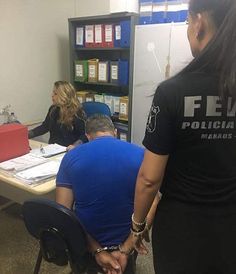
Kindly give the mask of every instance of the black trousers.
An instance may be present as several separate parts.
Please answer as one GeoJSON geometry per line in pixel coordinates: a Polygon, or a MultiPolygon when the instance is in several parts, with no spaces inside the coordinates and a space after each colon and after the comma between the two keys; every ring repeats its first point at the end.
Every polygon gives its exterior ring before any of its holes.
{"type": "Polygon", "coordinates": [[[153,228],[152,233],[152,239],[155,274],[236,274],[236,206],[208,206],[190,205],[180,202],[167,200],[163,199],[158,206],[153,228]]]}

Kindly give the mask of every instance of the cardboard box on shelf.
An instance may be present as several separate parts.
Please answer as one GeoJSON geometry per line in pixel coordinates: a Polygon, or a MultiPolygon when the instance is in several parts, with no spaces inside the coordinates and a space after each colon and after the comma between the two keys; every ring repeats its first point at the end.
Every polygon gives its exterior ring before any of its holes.
{"type": "Polygon", "coordinates": [[[86,96],[88,92],[89,91],[77,91],[77,97],[81,104],[85,102],[86,100],[86,96]]]}
{"type": "Polygon", "coordinates": [[[94,99],[97,103],[98,102],[104,103],[104,94],[96,94],[98,93],[94,94],[94,99]]]}
{"type": "Polygon", "coordinates": [[[85,101],[88,102],[93,102],[94,100],[94,93],[92,92],[88,92],[86,95],[85,101]]]}

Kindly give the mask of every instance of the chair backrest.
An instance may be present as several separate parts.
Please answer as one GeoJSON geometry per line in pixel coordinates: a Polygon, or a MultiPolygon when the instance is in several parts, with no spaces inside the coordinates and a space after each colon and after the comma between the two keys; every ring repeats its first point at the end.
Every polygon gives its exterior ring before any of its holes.
{"type": "Polygon", "coordinates": [[[95,114],[103,114],[108,116],[111,117],[111,112],[109,106],[107,104],[99,102],[84,102],[82,105],[85,112],[87,116],[88,117],[95,114]]]}
{"type": "Polygon", "coordinates": [[[72,211],[53,201],[44,199],[32,199],[24,202],[22,210],[25,224],[28,231],[31,235],[40,240],[40,244],[43,256],[45,260],[52,262],[58,265],[65,265],[69,263],[73,265],[77,265],[78,273],[82,273],[87,266],[88,262],[87,240],[84,230],[76,216],[72,211]]]}

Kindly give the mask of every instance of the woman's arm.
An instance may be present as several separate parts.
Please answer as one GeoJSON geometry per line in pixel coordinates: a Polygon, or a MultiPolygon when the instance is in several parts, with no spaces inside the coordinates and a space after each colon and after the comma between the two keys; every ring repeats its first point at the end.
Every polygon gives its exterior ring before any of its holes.
{"type": "Polygon", "coordinates": [[[168,155],[161,155],[155,154],[148,150],[146,150],[142,164],[137,177],[135,194],[134,209],[134,217],[135,221],[140,223],[144,221],[151,207],[153,202],[156,195],[161,185],[165,170],[168,159],[168,155]]]}
{"type": "MultiPolygon", "coordinates": [[[[135,197],[134,206],[134,213],[133,218],[136,223],[144,223],[146,218],[148,223],[152,222],[159,200],[158,190],[159,190],[161,185],[169,155],[159,155],[155,154],[148,150],[145,151],[145,152],[143,161],[139,171],[136,183],[135,197]]],[[[123,244],[124,250],[129,251],[136,247],[137,251],[141,254],[147,254],[147,249],[142,242],[142,238],[136,237],[131,233],[127,239],[123,244]]],[[[141,237],[146,237],[144,233],[141,237]]],[[[142,231],[146,233],[146,230],[142,231]]]]}
{"type": "Polygon", "coordinates": [[[88,140],[85,134],[85,120],[81,118],[77,117],[79,118],[76,118],[75,125],[75,132],[78,137],[78,140],[73,144],[77,145],[75,144],[79,143],[77,144],[84,143],[88,142],[88,140]]]}
{"type": "Polygon", "coordinates": [[[71,150],[72,149],[81,144],[88,142],[87,136],[85,134],[85,121],[81,118],[77,117],[74,123],[74,132],[77,137],[78,135],[78,139],[72,144],[67,147],[67,151],[71,150]]]}
{"type": "Polygon", "coordinates": [[[29,130],[28,135],[29,140],[31,138],[32,138],[42,135],[48,132],[49,130],[50,119],[51,111],[52,107],[50,107],[50,108],[45,119],[40,126],[37,127],[33,129],[29,130]]]}

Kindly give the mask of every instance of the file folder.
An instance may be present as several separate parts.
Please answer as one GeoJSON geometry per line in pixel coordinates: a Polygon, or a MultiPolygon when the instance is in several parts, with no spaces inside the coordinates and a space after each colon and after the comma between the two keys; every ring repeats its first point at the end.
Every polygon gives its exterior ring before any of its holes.
{"type": "Polygon", "coordinates": [[[179,17],[180,15],[180,22],[185,22],[187,20],[188,14],[188,2],[187,0],[183,0],[182,3],[179,13],[180,13],[179,17]]]}
{"type": "Polygon", "coordinates": [[[117,130],[117,138],[121,140],[126,141],[128,140],[128,125],[123,123],[118,122],[114,122],[114,125],[117,130]]]}
{"type": "Polygon", "coordinates": [[[94,25],[86,25],[85,28],[85,47],[94,47],[94,25]]]}
{"type": "Polygon", "coordinates": [[[126,60],[120,60],[118,61],[111,61],[110,64],[110,79],[111,83],[116,83],[120,85],[128,85],[129,75],[129,62],[126,60]]]}
{"type": "Polygon", "coordinates": [[[105,36],[104,43],[104,47],[114,47],[114,31],[113,24],[105,24],[104,26],[105,36]]]}
{"type": "Polygon", "coordinates": [[[120,104],[119,119],[124,121],[128,121],[128,112],[129,106],[128,108],[129,101],[128,96],[124,96],[120,98],[120,104]]]}
{"type": "Polygon", "coordinates": [[[167,5],[165,1],[161,0],[153,0],[152,18],[152,22],[153,24],[164,23],[166,22],[167,9],[167,5]]]}
{"type": "Polygon", "coordinates": [[[153,3],[151,0],[147,0],[149,1],[142,1],[140,4],[140,13],[139,24],[143,25],[146,24],[151,24],[152,22],[153,3]]]}
{"type": "Polygon", "coordinates": [[[114,26],[114,47],[120,47],[121,33],[121,28],[120,24],[118,24],[114,26]]]}
{"type": "Polygon", "coordinates": [[[118,115],[120,108],[120,97],[118,96],[113,96],[113,109],[114,113],[117,113],[118,115]]]}
{"type": "Polygon", "coordinates": [[[83,82],[87,82],[88,80],[88,61],[86,60],[76,60],[75,63],[75,81],[83,82]]]}
{"type": "Polygon", "coordinates": [[[94,42],[94,47],[104,47],[105,34],[104,31],[104,25],[100,24],[98,24],[94,26],[95,39],[94,42]]]}
{"type": "Polygon", "coordinates": [[[130,25],[130,21],[126,20],[128,21],[122,21],[120,22],[121,32],[120,47],[125,48],[130,47],[130,34],[131,30],[130,25]]]}
{"type": "Polygon", "coordinates": [[[181,3],[179,1],[173,0],[168,0],[167,4],[168,4],[167,8],[166,21],[168,23],[174,22],[178,22],[180,21],[180,17],[181,3]]]}
{"type": "Polygon", "coordinates": [[[85,102],[86,101],[86,97],[88,93],[88,91],[78,91],[76,92],[77,96],[78,99],[81,104],[85,102]]]}
{"type": "Polygon", "coordinates": [[[75,46],[78,47],[84,47],[84,42],[85,38],[84,31],[84,27],[80,26],[82,27],[76,27],[76,31],[75,36],[76,34],[75,41],[75,46]]]}
{"type": "Polygon", "coordinates": [[[86,95],[85,102],[94,102],[94,97],[95,93],[93,92],[88,92],[86,95]]]}
{"type": "Polygon", "coordinates": [[[5,124],[0,126],[0,162],[1,162],[17,157],[21,156],[29,152],[28,130],[27,127],[20,124],[16,124],[12,123],[13,124],[5,124]]]}
{"type": "Polygon", "coordinates": [[[106,95],[108,94],[104,95],[104,103],[107,104],[110,110],[111,114],[115,113],[114,112],[113,107],[113,96],[111,95],[106,95]]]}
{"type": "Polygon", "coordinates": [[[94,96],[94,100],[95,102],[99,102],[104,103],[104,94],[95,94],[94,96]]]}
{"type": "Polygon", "coordinates": [[[98,61],[100,60],[96,59],[90,59],[92,60],[88,60],[88,82],[97,82],[98,80],[98,61]]]}
{"type": "Polygon", "coordinates": [[[109,62],[107,61],[103,62],[105,61],[99,61],[98,66],[98,82],[108,82],[109,80],[109,62]]]}

